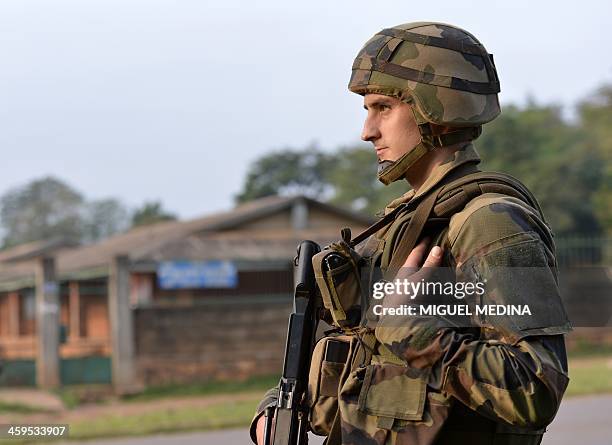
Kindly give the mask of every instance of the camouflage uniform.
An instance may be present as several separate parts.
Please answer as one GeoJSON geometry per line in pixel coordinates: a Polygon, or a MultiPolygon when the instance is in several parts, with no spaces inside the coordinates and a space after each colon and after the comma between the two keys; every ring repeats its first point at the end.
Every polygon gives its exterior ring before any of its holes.
{"type": "MultiPolygon", "coordinates": [[[[545,241],[550,238],[547,227],[534,209],[519,200],[502,195],[482,194],[451,218],[446,235],[447,243],[443,266],[454,267],[464,279],[476,281],[492,264],[534,268],[531,280],[514,280],[513,294],[506,301],[520,294],[531,304],[534,317],[517,326],[504,326],[494,321],[479,329],[452,329],[440,324],[438,319],[407,317],[401,323],[396,315],[369,319],[377,340],[403,362],[389,360],[385,354],[375,355],[371,365],[352,372],[341,389],[339,401],[342,418],[342,444],[444,444],[448,443],[493,444],[538,444],[545,427],[553,420],[568,382],[566,357],[563,336],[570,328],[558,296],[552,251],[545,241]],[[416,384],[414,380],[424,382],[426,387],[416,384]],[[546,325],[539,325],[544,314],[546,325]]],[[[425,193],[451,172],[460,175],[462,170],[467,171],[480,159],[472,145],[468,144],[448,161],[437,168],[419,191],[419,195],[425,193]]],[[[416,198],[411,191],[387,207],[387,212],[401,203],[416,198]]],[[[386,233],[379,233],[366,244],[384,245],[386,233]]],[[[496,294],[496,302],[504,301],[505,296],[496,294]]]]}
{"type": "MultiPolygon", "coordinates": [[[[444,240],[445,252],[442,265],[451,268],[465,280],[477,281],[493,267],[532,268],[527,275],[511,276],[507,287],[496,288],[489,297],[496,303],[516,303],[518,298],[532,305],[534,317],[527,320],[510,317],[483,321],[478,327],[464,328],[450,327],[436,317],[374,316],[367,310],[367,325],[374,334],[373,353],[369,362],[344,373],[340,383],[338,398],[341,435],[335,435],[328,445],[453,444],[458,443],[508,445],[539,444],[545,428],[555,416],[568,381],[564,337],[570,326],[559,298],[552,235],[539,211],[521,200],[501,194],[485,193],[471,200],[463,209],[452,216],[447,226],[434,236],[434,243],[444,240]]],[[[417,106],[425,101],[414,97],[419,94],[439,96],[444,88],[411,81],[379,77],[389,76],[372,69],[372,60],[365,61],[364,56],[413,59],[418,44],[410,42],[399,56],[396,50],[402,42],[393,42],[397,37],[378,33],[365,47],[354,64],[350,90],[362,93],[373,92],[405,98],[407,90],[417,106]]],[[[386,213],[403,203],[419,199],[453,175],[454,179],[473,172],[480,159],[472,144],[466,141],[462,147],[435,169],[416,194],[413,190],[388,205],[386,213]]],[[[481,124],[495,117],[499,113],[496,94],[485,92],[475,99],[464,93],[469,113],[464,119],[460,109],[448,110],[415,106],[417,112],[425,121],[448,125],[450,121],[481,124]]],[[[391,225],[368,238],[359,252],[366,258],[379,258],[378,264],[384,270],[397,246],[391,246],[391,225]]],[[[455,28],[436,24],[412,24],[397,28],[403,30],[424,29],[423,34],[438,36],[454,32],[455,28]]],[[[260,404],[251,427],[251,436],[254,442],[255,425],[264,408],[274,403],[277,389],[271,389],[260,404]]],[[[445,72],[436,82],[454,82],[445,72]]],[[[479,62],[464,56],[464,60],[456,60],[457,64],[479,62]]],[[[421,71],[432,72],[431,66],[423,66],[421,71]]],[[[472,80],[482,84],[486,78],[472,80]]]]}

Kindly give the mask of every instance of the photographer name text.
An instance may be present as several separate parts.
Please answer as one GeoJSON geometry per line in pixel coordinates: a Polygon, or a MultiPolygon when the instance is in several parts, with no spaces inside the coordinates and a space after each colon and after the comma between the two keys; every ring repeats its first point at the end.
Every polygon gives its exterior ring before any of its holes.
{"type": "Polygon", "coordinates": [[[466,304],[442,305],[401,305],[394,307],[386,307],[381,304],[372,306],[373,313],[378,316],[469,316],[474,315],[497,316],[513,315],[526,316],[532,315],[531,311],[528,305],[500,305],[492,304],[471,306],[466,304]]]}

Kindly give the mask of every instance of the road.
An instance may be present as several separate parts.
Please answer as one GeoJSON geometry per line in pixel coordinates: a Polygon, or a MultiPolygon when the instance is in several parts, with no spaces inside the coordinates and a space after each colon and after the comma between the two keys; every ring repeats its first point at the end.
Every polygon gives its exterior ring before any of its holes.
{"type": "MultiPolygon", "coordinates": [[[[600,396],[578,397],[564,401],[555,420],[551,425],[543,440],[542,445],[574,445],[578,443],[592,445],[608,445],[612,443],[612,395],[600,396]]],[[[103,440],[92,442],[83,442],[83,445],[172,445],[176,444],[191,445],[247,445],[251,443],[246,429],[236,429],[212,432],[185,433],[169,435],[161,435],[138,438],[103,440]]],[[[322,444],[322,438],[315,437],[309,444],[316,445],[322,444]]]]}

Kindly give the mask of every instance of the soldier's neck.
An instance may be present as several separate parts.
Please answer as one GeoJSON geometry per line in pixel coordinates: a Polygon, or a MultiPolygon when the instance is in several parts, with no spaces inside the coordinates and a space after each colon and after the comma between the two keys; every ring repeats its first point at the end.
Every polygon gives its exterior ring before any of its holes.
{"type": "Polygon", "coordinates": [[[421,158],[410,168],[405,177],[408,182],[414,190],[416,194],[437,167],[448,160],[448,158],[461,146],[458,144],[456,145],[439,148],[431,151],[421,158]]]}

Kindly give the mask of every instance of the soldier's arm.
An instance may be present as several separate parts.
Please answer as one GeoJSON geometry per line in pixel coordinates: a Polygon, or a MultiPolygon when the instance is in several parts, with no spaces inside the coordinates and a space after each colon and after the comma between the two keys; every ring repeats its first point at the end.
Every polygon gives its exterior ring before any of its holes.
{"type": "MultiPolygon", "coordinates": [[[[555,415],[568,382],[564,339],[561,333],[566,331],[560,319],[557,326],[543,326],[541,330],[513,331],[511,323],[502,323],[498,332],[494,332],[485,339],[467,330],[449,328],[436,317],[422,318],[407,317],[400,323],[396,318],[382,317],[376,330],[376,337],[396,355],[404,359],[409,366],[420,369],[429,368],[429,386],[453,396],[470,408],[491,419],[522,427],[541,428],[550,423],[555,415]]],[[[519,207],[499,205],[484,205],[469,214],[451,236],[453,254],[459,259],[458,269],[467,274],[487,269],[492,265],[535,266],[533,273],[542,273],[536,280],[541,286],[535,290],[528,280],[512,280],[512,291],[533,298],[535,311],[549,310],[546,299],[558,295],[554,275],[546,274],[546,269],[551,260],[550,253],[539,238],[537,223],[527,211],[519,207]]]]}
{"type": "Polygon", "coordinates": [[[555,415],[568,382],[564,340],[562,335],[528,337],[513,345],[493,340],[481,340],[452,329],[440,329],[428,338],[416,332],[410,338],[402,328],[402,339],[393,339],[398,330],[390,328],[377,329],[377,336],[394,354],[405,359],[409,367],[430,369],[429,386],[451,395],[470,408],[491,419],[523,427],[541,428],[549,424],[555,415]],[[423,348],[415,348],[413,344],[428,344],[423,348]]]}
{"type": "Polygon", "coordinates": [[[538,336],[523,338],[515,344],[508,344],[501,340],[484,340],[457,329],[437,328],[435,320],[430,320],[432,329],[422,322],[414,325],[407,323],[401,327],[380,325],[376,329],[376,337],[397,356],[404,359],[408,366],[418,369],[429,368],[428,386],[451,395],[470,408],[491,419],[522,427],[541,428],[549,424],[555,415],[568,382],[564,340],[562,335],[538,336]]]}
{"type": "Polygon", "coordinates": [[[432,378],[430,384],[437,386],[444,392],[450,394],[472,409],[492,419],[523,427],[543,428],[552,421],[557,411],[568,382],[564,340],[562,335],[532,337],[522,340],[515,345],[499,344],[492,341],[477,340],[448,331],[439,333],[439,343],[445,351],[444,355],[436,365],[439,369],[438,378],[432,378]]]}
{"type": "Polygon", "coordinates": [[[275,387],[268,390],[261,401],[258,405],[254,418],[252,420],[250,427],[250,436],[253,443],[258,444],[259,436],[263,434],[263,430],[257,431],[261,429],[260,424],[260,420],[263,419],[263,415],[266,408],[270,406],[274,406],[276,404],[278,391],[278,387],[275,387]]]}
{"type": "Polygon", "coordinates": [[[478,340],[467,334],[461,334],[451,329],[441,329],[431,340],[431,346],[418,350],[406,345],[407,341],[384,343],[397,355],[404,358],[409,366],[419,368],[425,363],[432,363],[428,385],[435,389],[451,395],[470,408],[491,419],[522,427],[541,428],[549,424],[555,416],[568,382],[564,340],[561,335],[526,338],[515,345],[511,345],[489,340],[478,340]]]}

